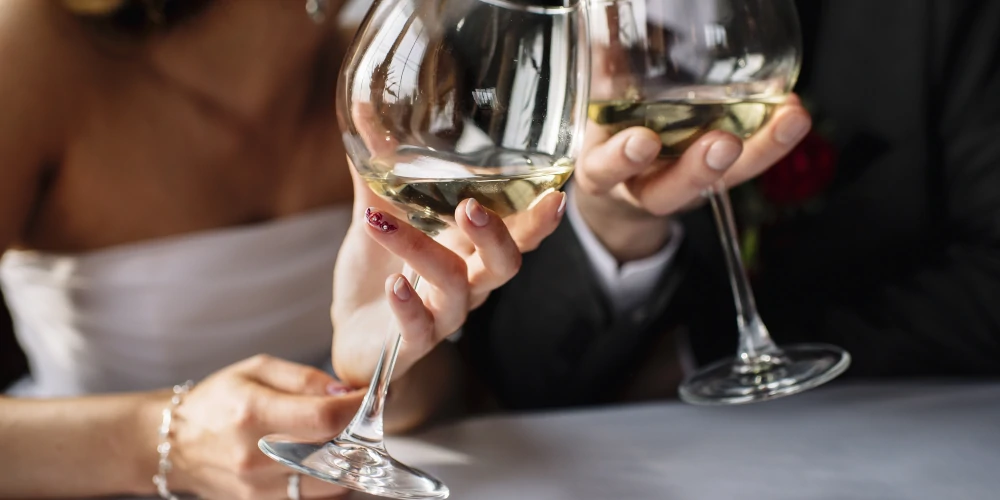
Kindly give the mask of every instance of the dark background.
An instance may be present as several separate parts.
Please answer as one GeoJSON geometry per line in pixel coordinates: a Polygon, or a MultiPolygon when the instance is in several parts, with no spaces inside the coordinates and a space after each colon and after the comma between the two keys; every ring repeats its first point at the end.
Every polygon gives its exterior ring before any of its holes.
{"type": "Polygon", "coordinates": [[[14,337],[10,319],[8,312],[0,293],[0,392],[10,384],[22,375],[27,372],[27,365],[23,354],[14,337]]]}

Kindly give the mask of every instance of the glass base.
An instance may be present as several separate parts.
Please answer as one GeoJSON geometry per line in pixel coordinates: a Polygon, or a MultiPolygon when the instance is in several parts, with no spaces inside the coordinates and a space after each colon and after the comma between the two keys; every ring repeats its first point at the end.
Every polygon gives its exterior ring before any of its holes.
{"type": "Polygon", "coordinates": [[[262,438],[258,443],[259,448],[269,457],[303,474],[350,489],[378,496],[400,499],[446,499],[449,495],[449,489],[440,481],[423,471],[409,467],[392,458],[383,448],[365,445],[343,437],[321,443],[301,441],[287,436],[272,435],[262,438]]]}
{"type": "Polygon", "coordinates": [[[819,386],[835,378],[846,370],[850,364],[850,355],[844,350],[834,346],[821,344],[802,344],[782,348],[778,355],[765,358],[754,364],[735,363],[732,359],[721,360],[710,365],[684,381],[680,387],[679,396],[687,403],[703,405],[719,405],[751,403],[769,400],[802,392],[819,386]]]}

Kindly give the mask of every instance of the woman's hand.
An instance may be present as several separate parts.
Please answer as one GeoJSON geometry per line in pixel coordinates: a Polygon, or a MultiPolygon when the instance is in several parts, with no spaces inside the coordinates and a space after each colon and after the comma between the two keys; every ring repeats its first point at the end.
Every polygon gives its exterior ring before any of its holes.
{"type": "MultiPolygon", "coordinates": [[[[256,356],[221,370],[197,385],[185,398],[175,413],[173,446],[170,454],[173,470],[168,477],[170,490],[191,492],[204,499],[287,499],[288,478],[292,471],[266,457],[257,447],[259,438],[272,433],[283,433],[316,440],[328,439],[338,434],[352,418],[363,396],[360,392],[348,393],[344,387],[321,370],[265,356],[256,356]]],[[[334,485],[303,476],[300,485],[301,498],[314,499],[340,496],[346,491],[334,485]]]]}
{"type": "Polygon", "coordinates": [[[649,256],[661,248],[669,237],[668,216],[698,204],[702,198],[701,193],[721,179],[730,188],[761,174],[791,151],[807,134],[811,126],[810,116],[795,95],[789,97],[766,127],[745,143],[733,135],[719,131],[709,132],[688,149],[680,159],[670,162],[657,158],[661,143],[656,133],[644,127],[633,127],[611,136],[595,124],[589,123],[585,143],[585,152],[577,166],[573,201],[588,225],[598,238],[619,261],[629,261],[649,256]]]}
{"type": "Polygon", "coordinates": [[[393,378],[404,373],[438,344],[461,327],[469,311],[481,305],[492,291],[507,282],[519,270],[522,253],[533,249],[558,226],[564,211],[564,194],[555,192],[544,197],[530,210],[502,219],[475,201],[465,200],[459,204],[454,215],[456,226],[433,239],[392,215],[392,208],[377,196],[355,175],[355,219],[339,254],[335,272],[332,314],[334,326],[333,363],[339,377],[354,388],[368,385],[389,328],[401,328],[402,339],[393,378]],[[405,263],[421,276],[419,295],[400,272],[405,263]]]}

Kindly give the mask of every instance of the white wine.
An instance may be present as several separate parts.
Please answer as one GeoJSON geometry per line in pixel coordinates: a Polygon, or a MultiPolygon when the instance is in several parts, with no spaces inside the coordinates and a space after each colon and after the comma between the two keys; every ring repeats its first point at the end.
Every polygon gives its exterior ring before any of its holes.
{"type": "Polygon", "coordinates": [[[721,130],[745,139],[753,135],[769,121],[775,110],[784,100],[783,95],[772,98],[757,99],[701,100],[671,100],[644,102],[638,101],[590,101],[588,110],[589,118],[612,133],[636,126],[644,126],[659,134],[663,146],[659,156],[667,158],[678,157],[699,138],[713,130],[721,130]]]}
{"type": "Polygon", "coordinates": [[[493,150],[476,155],[458,155],[417,148],[400,148],[393,157],[374,157],[359,170],[362,177],[375,193],[395,203],[406,211],[411,224],[429,234],[437,234],[453,221],[457,205],[464,199],[473,198],[500,216],[505,217],[527,209],[543,196],[562,187],[572,174],[574,164],[566,158],[554,158],[546,155],[505,150],[493,150]]]}

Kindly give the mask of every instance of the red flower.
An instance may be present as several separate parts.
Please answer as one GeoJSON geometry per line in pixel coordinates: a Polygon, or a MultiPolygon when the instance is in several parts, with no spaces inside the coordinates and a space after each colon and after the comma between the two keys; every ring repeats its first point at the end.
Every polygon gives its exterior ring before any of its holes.
{"type": "Polygon", "coordinates": [[[811,131],[788,155],[773,166],[759,178],[758,184],[763,197],[775,206],[790,206],[799,205],[816,197],[824,191],[834,179],[837,153],[834,147],[822,137],[811,131]]]}

